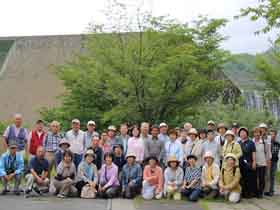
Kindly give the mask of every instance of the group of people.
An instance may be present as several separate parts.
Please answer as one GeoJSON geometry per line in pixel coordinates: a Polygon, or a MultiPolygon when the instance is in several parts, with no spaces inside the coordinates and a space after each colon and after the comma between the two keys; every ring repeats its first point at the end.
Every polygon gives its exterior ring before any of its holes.
{"type": "Polygon", "coordinates": [[[197,201],[200,197],[215,198],[221,196],[233,203],[239,202],[242,197],[247,198],[269,196],[273,196],[275,188],[275,177],[279,156],[280,142],[277,138],[277,130],[270,129],[263,122],[250,132],[246,127],[240,127],[237,123],[233,123],[229,129],[224,123],[217,124],[213,121],[208,121],[207,128],[196,130],[191,123],[185,123],[182,128],[169,129],[167,124],[163,122],[158,125],[151,125],[144,121],[140,126],[134,125],[121,124],[118,129],[114,126],[109,126],[107,130],[98,134],[96,130],[96,123],[92,121],[87,122],[87,131],[81,131],[79,119],[72,119],[72,129],[63,134],[60,131],[60,124],[56,121],[51,122],[46,130],[43,120],[37,121],[34,129],[28,133],[27,129],[22,126],[22,116],[18,113],[14,118],[14,124],[8,126],[3,135],[6,152],[2,154],[0,161],[0,175],[3,185],[2,196],[9,192],[9,183],[14,180],[14,193],[20,196],[22,189],[27,197],[31,194],[42,195],[51,191],[61,198],[75,196],[83,198],[113,198],[119,196],[126,198],[132,198],[141,194],[144,199],[160,199],[164,197],[171,199],[178,200],[184,197],[191,201],[197,201]],[[24,175],[26,180],[24,187],[20,187],[24,175]]]}

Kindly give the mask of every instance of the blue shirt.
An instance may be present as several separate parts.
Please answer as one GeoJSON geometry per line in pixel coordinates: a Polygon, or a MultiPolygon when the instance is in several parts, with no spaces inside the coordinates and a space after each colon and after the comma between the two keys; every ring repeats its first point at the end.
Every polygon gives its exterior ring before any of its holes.
{"type": "Polygon", "coordinates": [[[121,181],[122,179],[122,185],[123,187],[127,187],[129,183],[130,182],[131,182],[135,185],[141,186],[142,178],[142,170],[141,166],[137,163],[135,163],[131,166],[130,166],[127,164],[123,165],[122,176],[121,181]]]}
{"type": "Polygon", "coordinates": [[[38,174],[36,175],[40,175],[44,172],[47,172],[49,167],[48,161],[45,158],[41,159],[40,159],[35,156],[36,157],[33,157],[30,161],[29,166],[30,170],[32,169],[38,174]]]}
{"type": "Polygon", "coordinates": [[[19,152],[18,151],[14,157],[10,155],[10,153],[9,151],[3,154],[2,155],[0,161],[0,177],[6,176],[8,171],[10,170],[14,171],[16,175],[23,173],[24,169],[24,162],[23,158],[19,152]]]}
{"type": "Polygon", "coordinates": [[[169,141],[165,143],[165,148],[166,160],[171,156],[176,156],[176,158],[182,165],[183,161],[183,150],[181,142],[180,142],[177,140],[173,141],[169,140],[169,141]]]}

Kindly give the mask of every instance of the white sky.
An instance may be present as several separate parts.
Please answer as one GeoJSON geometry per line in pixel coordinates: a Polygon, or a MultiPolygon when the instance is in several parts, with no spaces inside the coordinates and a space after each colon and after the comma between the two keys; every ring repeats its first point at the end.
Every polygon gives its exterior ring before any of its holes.
{"type": "MultiPolygon", "coordinates": [[[[0,36],[44,35],[71,34],[77,34],[85,32],[89,22],[93,21],[102,22],[104,19],[103,11],[109,3],[105,0],[0,0],[1,5],[0,14],[0,36]]],[[[121,0],[129,6],[132,15],[136,6],[130,6],[144,4],[143,8],[151,11],[153,15],[168,15],[183,22],[195,20],[198,15],[207,15],[214,18],[226,18],[230,20],[226,28],[222,30],[225,35],[231,37],[223,45],[224,48],[230,50],[235,53],[244,52],[253,53],[265,51],[270,45],[268,38],[275,38],[275,33],[264,35],[255,36],[254,32],[262,26],[262,22],[254,23],[245,18],[240,20],[234,20],[233,16],[238,14],[240,9],[250,5],[256,4],[259,0],[121,0]]]]}

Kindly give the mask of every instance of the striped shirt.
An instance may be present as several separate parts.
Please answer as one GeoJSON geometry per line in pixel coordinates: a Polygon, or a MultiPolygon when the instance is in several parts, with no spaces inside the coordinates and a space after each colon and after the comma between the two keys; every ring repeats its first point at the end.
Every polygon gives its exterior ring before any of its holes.
{"type": "Polygon", "coordinates": [[[190,184],[192,181],[197,180],[196,184],[192,186],[194,187],[192,188],[198,189],[200,188],[201,176],[201,168],[199,167],[187,167],[185,173],[185,175],[184,180],[188,183],[186,184],[190,184]]]}

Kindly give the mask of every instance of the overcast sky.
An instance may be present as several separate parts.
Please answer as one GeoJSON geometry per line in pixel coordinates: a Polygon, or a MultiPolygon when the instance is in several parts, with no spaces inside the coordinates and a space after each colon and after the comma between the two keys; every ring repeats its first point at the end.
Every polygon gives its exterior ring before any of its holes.
{"type": "MultiPolygon", "coordinates": [[[[89,22],[93,21],[102,22],[104,19],[103,11],[109,3],[105,0],[1,0],[0,25],[0,36],[44,35],[71,34],[85,33],[89,22]]],[[[244,52],[253,53],[265,51],[270,46],[269,39],[275,38],[275,33],[264,35],[255,36],[254,32],[262,26],[262,22],[254,23],[245,18],[240,20],[234,20],[233,16],[238,14],[239,10],[247,6],[256,4],[259,0],[121,0],[128,4],[132,14],[136,5],[144,4],[143,8],[150,11],[154,16],[163,15],[168,15],[183,22],[195,20],[198,15],[207,15],[214,18],[228,18],[230,21],[222,33],[230,37],[223,45],[224,48],[236,53],[244,52]]]]}

